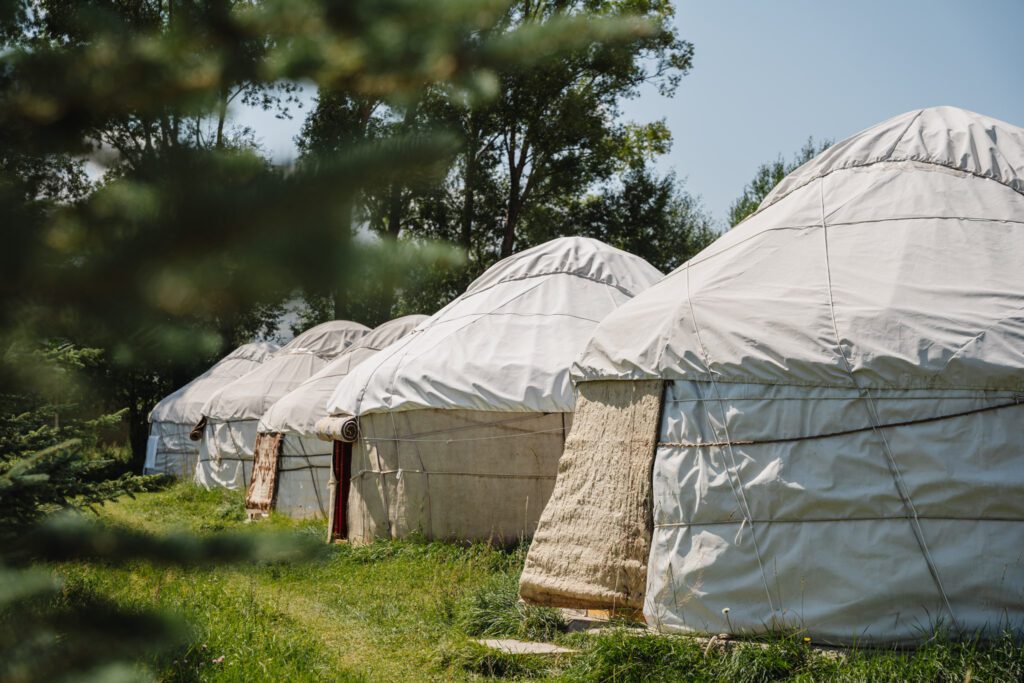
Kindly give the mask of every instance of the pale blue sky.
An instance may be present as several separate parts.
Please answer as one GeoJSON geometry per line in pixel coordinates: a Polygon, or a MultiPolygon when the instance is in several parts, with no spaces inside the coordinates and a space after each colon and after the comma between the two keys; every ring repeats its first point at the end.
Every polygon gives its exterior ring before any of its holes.
{"type": "MultiPolygon", "coordinates": [[[[696,44],[694,66],[673,99],[663,99],[652,89],[624,106],[626,118],[642,122],[665,118],[674,136],[673,151],[659,162],[659,168],[686,178],[688,190],[703,197],[705,205],[723,225],[729,206],[760,164],[782,154],[790,157],[808,137],[840,139],[909,109],[953,104],[1024,127],[1024,0],[816,0],[679,0],[676,21],[682,36],[696,44]]],[[[294,155],[294,138],[307,107],[290,122],[280,122],[267,115],[244,112],[240,119],[256,128],[265,145],[279,160],[294,155]]]]}

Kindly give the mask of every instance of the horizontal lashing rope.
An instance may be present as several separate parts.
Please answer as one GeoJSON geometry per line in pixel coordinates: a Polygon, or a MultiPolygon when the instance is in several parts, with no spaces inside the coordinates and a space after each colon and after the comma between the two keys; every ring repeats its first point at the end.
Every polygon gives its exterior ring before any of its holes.
{"type": "MultiPolygon", "coordinates": [[[[738,440],[694,443],[684,442],[658,442],[658,446],[694,448],[702,448],[744,445],[762,445],[805,441],[832,438],[858,433],[874,431],[875,427],[866,427],[844,430],[822,434],[759,440],[738,440]]],[[[880,429],[895,428],[935,422],[1022,405],[1022,401],[1019,397],[1016,401],[940,416],[883,424],[876,428],[880,429]]]]}
{"type": "Polygon", "coordinates": [[[467,476],[485,478],[508,479],[524,479],[553,480],[557,477],[554,475],[539,475],[492,473],[463,472],[441,471],[431,471],[407,469],[390,469],[388,470],[363,470],[352,475],[351,479],[354,480],[361,477],[375,475],[416,474],[420,474],[432,476],[467,476]]]}
{"type": "MultiPolygon", "coordinates": [[[[788,401],[810,402],[833,401],[857,401],[863,399],[858,393],[844,396],[730,396],[726,397],[730,402],[739,401],[769,401],[773,402],[788,401]]],[[[981,396],[975,393],[962,395],[916,396],[872,396],[875,401],[933,401],[956,400],[976,400],[982,398],[1016,398],[1011,396],[981,396]]],[[[694,403],[717,402],[717,398],[699,397],[692,398],[666,399],[665,403],[694,403]]],[[[923,391],[914,389],[915,390],[893,390],[896,391],[923,391]]],[[[768,385],[772,386],[789,386],[787,385],[768,385]]]]}
{"type": "MultiPolygon", "coordinates": [[[[749,520],[759,524],[793,524],[816,523],[862,522],[885,521],[898,521],[903,522],[913,517],[909,515],[892,515],[888,516],[812,518],[800,519],[775,519],[769,518],[749,520]]],[[[1024,522],[1024,518],[1016,517],[971,517],[940,515],[918,515],[917,519],[923,520],[1016,523],[1024,522]]],[[[735,525],[745,523],[743,518],[733,520],[719,520],[700,522],[656,523],[655,528],[672,528],[735,525]]]]}
{"type": "MultiPolygon", "coordinates": [[[[541,413],[532,412],[528,413],[515,414],[511,417],[499,420],[467,424],[428,431],[418,432],[408,434],[402,439],[407,440],[411,440],[416,437],[421,437],[442,434],[501,426],[532,420],[542,419],[552,415],[560,414],[564,415],[564,413],[541,413]]],[[[392,417],[395,411],[391,411],[392,417]]],[[[367,437],[359,437],[368,439],[367,437]]]]}
{"type": "Polygon", "coordinates": [[[497,439],[518,438],[540,434],[557,433],[561,434],[564,430],[561,427],[553,429],[527,432],[497,436],[476,437],[456,439],[426,439],[404,438],[374,438],[362,437],[362,440],[369,443],[384,442],[419,443],[438,443],[443,444],[447,443],[466,442],[483,441],[497,439]]]}
{"type": "Polygon", "coordinates": [[[314,465],[310,464],[310,465],[298,467],[290,468],[279,468],[277,473],[295,472],[300,471],[317,470],[322,469],[327,470],[331,469],[331,465],[314,465]]]}

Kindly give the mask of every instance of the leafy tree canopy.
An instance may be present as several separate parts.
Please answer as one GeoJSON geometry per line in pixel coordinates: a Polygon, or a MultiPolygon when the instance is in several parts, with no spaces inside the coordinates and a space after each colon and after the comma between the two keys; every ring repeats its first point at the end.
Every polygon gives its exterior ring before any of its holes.
{"type": "Polygon", "coordinates": [[[744,189],[742,194],[731,206],[729,212],[729,224],[732,228],[756,211],[762,201],[780,181],[796,169],[831,146],[832,141],[828,140],[816,144],[811,136],[804,145],[789,162],[785,161],[781,155],[776,160],[759,166],[752,181],[744,189]]]}
{"type": "Polygon", "coordinates": [[[154,539],[52,518],[55,511],[85,507],[150,486],[151,478],[109,476],[103,434],[117,419],[86,392],[108,381],[137,424],[144,424],[147,396],[168,377],[164,369],[220,353],[240,330],[260,330],[274,307],[297,291],[345,293],[356,278],[368,278],[355,264],[395,270],[438,260],[437,250],[393,250],[356,238],[351,219],[362,196],[389,197],[393,189],[443,182],[462,146],[458,131],[394,126],[318,150],[290,169],[272,166],[260,155],[249,132],[229,127],[225,109],[239,100],[287,114],[298,82],[404,111],[431,89],[444,90],[463,103],[482,103],[498,94],[499,75],[515,68],[542,68],[560,55],[614,51],[614,46],[654,40],[662,29],[648,17],[628,12],[566,12],[541,25],[509,25],[507,4],[490,0],[84,0],[0,0],[0,241],[0,376],[3,388],[0,426],[0,529],[18,538],[0,546],[0,679],[53,680],[88,671],[92,677],[137,678],[146,672],[118,665],[182,636],[160,615],[124,612],[99,601],[61,602],[60,583],[44,568],[21,569],[25,564],[88,558],[117,563],[145,560],[174,564],[273,558],[251,540],[154,539]]]}
{"type": "MultiPolygon", "coordinates": [[[[494,70],[491,99],[467,98],[465,92],[444,82],[425,89],[416,97],[393,102],[344,90],[321,89],[316,109],[307,119],[298,143],[306,158],[354,139],[442,130],[453,131],[459,143],[439,183],[393,183],[356,196],[356,225],[388,239],[415,241],[438,239],[459,245],[468,260],[456,270],[424,266],[406,272],[410,281],[393,296],[378,299],[389,315],[433,310],[463,290],[470,280],[500,258],[553,237],[568,234],[602,234],[602,226],[582,224],[576,212],[583,197],[594,198],[604,188],[627,187],[638,202],[639,177],[653,178],[644,167],[656,156],[668,150],[672,140],[664,121],[640,123],[621,120],[621,102],[638,95],[642,86],[654,85],[670,96],[692,65],[693,45],[680,37],[673,24],[674,7],[667,0],[632,0],[628,2],[553,2],[549,0],[518,0],[509,4],[496,23],[475,37],[486,41],[528,30],[547,35],[560,34],[561,27],[588,15],[615,22],[625,17],[641,17],[656,29],[638,41],[569,45],[559,60],[516,62],[494,70]]],[[[670,214],[678,206],[667,201],[654,201],[644,219],[655,221],[649,226],[633,226],[639,232],[677,225],[670,214]]],[[[687,251],[653,254],[649,247],[643,254],[662,264],[690,255],[687,251]]],[[[673,235],[650,243],[670,250],[679,246],[673,235]]],[[[335,307],[336,317],[352,308],[347,303],[335,307]]],[[[663,190],[675,184],[665,178],[663,190]]]]}
{"type": "Polygon", "coordinates": [[[711,218],[704,210],[699,200],[686,192],[682,183],[673,176],[659,177],[642,167],[629,170],[624,176],[619,187],[607,188],[569,204],[564,209],[537,224],[538,231],[532,235],[533,239],[543,240],[545,228],[550,231],[561,229],[574,234],[597,238],[611,245],[642,257],[663,272],[668,273],[709,244],[717,235],[711,218]]]}

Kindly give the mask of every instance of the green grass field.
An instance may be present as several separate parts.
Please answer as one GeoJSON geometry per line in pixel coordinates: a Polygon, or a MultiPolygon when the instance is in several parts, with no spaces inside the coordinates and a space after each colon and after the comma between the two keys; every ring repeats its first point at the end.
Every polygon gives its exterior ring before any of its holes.
{"type": "MultiPolygon", "coordinates": [[[[933,643],[913,652],[869,651],[823,654],[795,635],[768,642],[741,644],[723,651],[686,637],[657,637],[615,628],[597,636],[564,633],[557,611],[526,607],[517,602],[517,580],[525,552],[522,548],[506,551],[483,546],[460,547],[441,543],[383,542],[363,547],[330,546],[316,560],[296,565],[251,565],[229,568],[181,570],[138,565],[125,569],[93,564],[63,566],[64,601],[102,596],[130,608],[158,608],[174,612],[189,625],[189,644],[151,658],[147,663],[162,681],[377,681],[476,680],[491,677],[526,680],[645,681],[764,681],[777,680],[898,681],[1024,681],[1024,649],[1010,640],[986,646],[933,643]],[[502,636],[553,641],[576,650],[576,654],[526,657],[498,654],[474,643],[473,638],[502,636]]],[[[247,527],[254,532],[323,536],[323,523],[306,524],[275,517],[264,523],[245,526],[240,493],[204,490],[180,483],[164,491],[105,506],[100,512],[106,522],[155,532],[186,529],[200,534],[247,527]]]]}

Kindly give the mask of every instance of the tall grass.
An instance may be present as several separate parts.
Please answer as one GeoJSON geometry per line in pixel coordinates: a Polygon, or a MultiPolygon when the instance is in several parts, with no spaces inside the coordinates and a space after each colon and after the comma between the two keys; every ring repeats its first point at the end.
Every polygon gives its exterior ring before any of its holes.
{"type": "MultiPolygon", "coordinates": [[[[995,643],[954,643],[937,638],[915,651],[854,650],[834,655],[812,648],[798,635],[787,635],[765,642],[734,642],[723,648],[683,636],[654,636],[642,630],[613,628],[596,635],[567,634],[558,611],[524,605],[518,599],[518,579],[525,557],[525,545],[505,551],[481,544],[466,546],[414,540],[330,547],[313,563],[248,565],[227,569],[163,569],[142,564],[120,569],[92,563],[64,567],[64,600],[110,599],[129,607],[155,607],[182,615],[191,628],[190,644],[146,663],[163,681],[461,680],[662,681],[1024,681],[1024,648],[1009,636],[995,643]],[[484,648],[474,638],[552,640],[576,652],[553,657],[512,655],[484,648]]],[[[154,531],[185,528],[197,533],[242,529],[322,536],[322,523],[299,523],[275,516],[265,523],[246,525],[240,492],[210,491],[180,483],[166,490],[105,506],[100,514],[113,523],[154,531]]]]}
{"type": "Polygon", "coordinates": [[[636,681],[695,681],[749,683],[776,681],[904,681],[909,682],[1024,681],[1024,650],[1020,642],[1008,635],[993,643],[943,641],[936,639],[913,651],[858,649],[842,651],[822,651],[807,644],[797,635],[786,635],[760,642],[733,642],[724,647],[708,646],[705,641],[683,636],[661,636],[615,629],[592,637],[590,644],[562,674],[566,680],[593,681],[625,683],[636,681]]]}
{"type": "Polygon", "coordinates": [[[560,674],[563,669],[563,661],[559,658],[546,655],[537,655],[511,654],[485,646],[471,640],[464,640],[456,643],[446,643],[439,648],[437,661],[440,669],[445,671],[454,677],[477,676],[495,679],[541,679],[560,674]]]}
{"type": "Polygon", "coordinates": [[[317,636],[301,623],[255,597],[258,585],[243,575],[226,576],[212,571],[159,569],[141,565],[125,570],[108,569],[101,571],[86,565],[67,567],[64,573],[63,600],[87,600],[94,595],[112,596],[124,607],[157,608],[183,618],[191,629],[189,644],[161,655],[147,663],[162,681],[309,681],[330,679],[355,680],[359,678],[338,669],[317,636]]]}
{"type": "Polygon", "coordinates": [[[551,641],[566,629],[564,621],[557,610],[526,604],[520,601],[518,591],[519,571],[495,574],[466,599],[459,612],[458,624],[467,635],[492,638],[511,638],[542,641],[551,641]]]}

